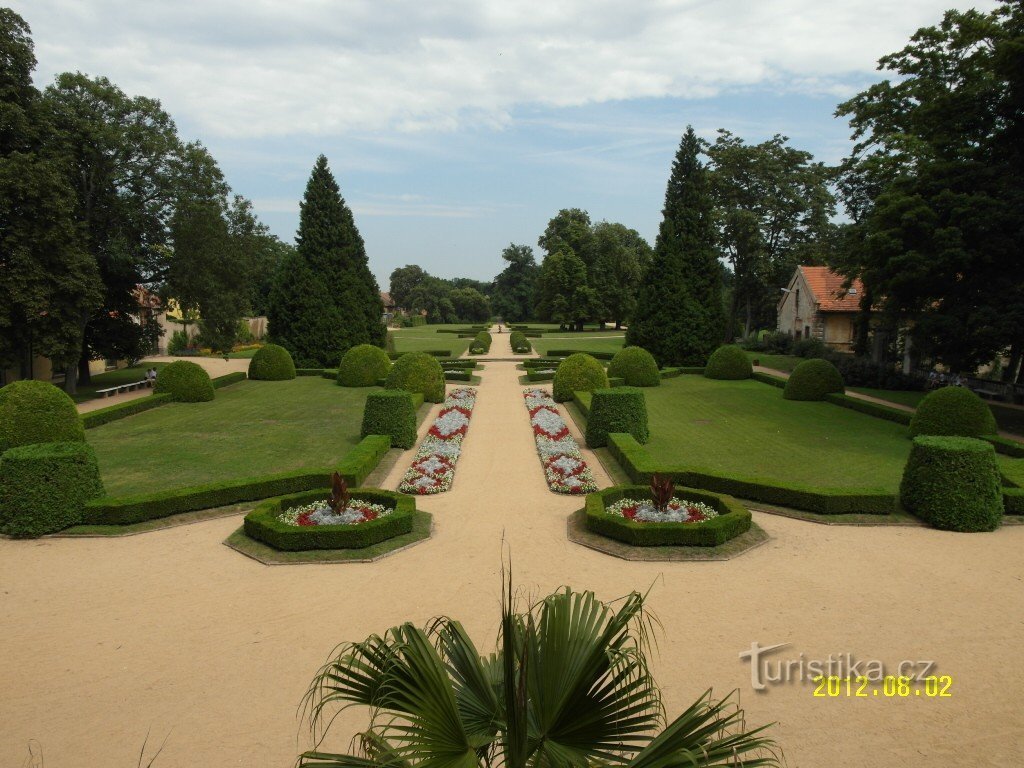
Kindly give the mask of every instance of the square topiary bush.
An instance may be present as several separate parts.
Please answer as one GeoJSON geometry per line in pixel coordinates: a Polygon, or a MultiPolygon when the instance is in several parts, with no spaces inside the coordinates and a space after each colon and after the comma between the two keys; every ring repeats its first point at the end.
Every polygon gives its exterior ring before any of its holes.
{"type": "Polygon", "coordinates": [[[401,390],[385,390],[368,394],[365,402],[361,433],[362,438],[371,435],[386,435],[390,437],[392,447],[409,448],[415,445],[417,436],[416,411],[418,406],[417,399],[422,404],[422,396],[416,397],[411,393],[401,390]]]}
{"type": "Polygon", "coordinates": [[[609,433],[624,433],[632,435],[639,443],[646,443],[649,438],[648,418],[643,390],[638,388],[621,386],[611,389],[598,389],[593,392],[590,405],[585,436],[588,447],[595,448],[607,445],[609,433]]]}
{"type": "Polygon", "coordinates": [[[0,532],[17,537],[35,537],[59,531],[81,522],[85,503],[104,494],[95,453],[90,445],[80,442],[53,442],[28,445],[10,449],[0,457],[0,532]]]}

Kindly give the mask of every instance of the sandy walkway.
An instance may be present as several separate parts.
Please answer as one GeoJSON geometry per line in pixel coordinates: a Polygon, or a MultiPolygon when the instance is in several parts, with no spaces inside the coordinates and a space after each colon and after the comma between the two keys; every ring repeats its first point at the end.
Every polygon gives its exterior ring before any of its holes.
{"type": "MultiPolygon", "coordinates": [[[[441,613],[460,618],[483,650],[491,647],[499,619],[501,546],[508,542],[517,583],[536,596],[567,583],[612,598],[653,585],[649,604],[664,626],[654,670],[672,715],[711,685],[720,695],[739,686],[749,723],[779,722],[774,732],[792,766],[1019,766],[1024,764],[1024,716],[1019,705],[1024,669],[1012,656],[1024,639],[1024,527],[1008,527],[991,534],[960,535],[919,528],[826,527],[757,513],[772,541],[732,562],[648,563],[622,561],[573,545],[565,538],[565,518],[580,501],[548,493],[536,456],[514,364],[492,362],[483,370],[479,398],[451,492],[420,500],[436,517],[433,539],[375,565],[264,567],[220,545],[240,521],[234,517],[121,539],[0,541],[0,658],[0,766],[20,766],[31,737],[42,743],[47,768],[133,766],[147,730],[157,742],[171,732],[157,766],[218,765],[285,768],[308,743],[294,715],[308,681],[337,642],[365,637],[406,619],[419,623],[441,613]],[[810,685],[785,684],[754,694],[748,665],[737,657],[753,643],[792,643],[771,659],[824,659],[831,653],[885,661],[930,659],[954,680],[952,699],[816,699],[810,685]]],[[[331,746],[343,750],[362,719],[353,712],[338,720],[331,746]]],[[[388,481],[393,488],[408,461],[400,461],[388,481]]],[[[495,356],[504,355],[505,335],[495,337],[495,356]]]]}

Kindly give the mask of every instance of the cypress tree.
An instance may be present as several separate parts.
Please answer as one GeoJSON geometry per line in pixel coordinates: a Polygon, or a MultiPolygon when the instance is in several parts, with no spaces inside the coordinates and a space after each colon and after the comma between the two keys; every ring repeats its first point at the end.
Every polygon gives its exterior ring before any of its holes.
{"type": "Polygon", "coordinates": [[[702,365],[723,338],[724,320],[722,269],[714,245],[713,201],[710,192],[708,172],[699,159],[701,143],[691,127],[687,127],[676,155],[666,192],[663,216],[656,242],[653,257],[638,294],[638,305],[626,335],[626,344],[643,347],[653,355],[660,365],[702,365]]]}
{"type": "Polygon", "coordinates": [[[335,367],[346,350],[359,344],[383,345],[386,330],[382,322],[383,306],[376,281],[369,269],[364,243],[356,227],[351,211],[345,203],[325,157],[321,155],[317,160],[306,188],[302,203],[295,251],[283,260],[271,292],[268,310],[269,331],[273,341],[289,350],[298,367],[335,367]]]}

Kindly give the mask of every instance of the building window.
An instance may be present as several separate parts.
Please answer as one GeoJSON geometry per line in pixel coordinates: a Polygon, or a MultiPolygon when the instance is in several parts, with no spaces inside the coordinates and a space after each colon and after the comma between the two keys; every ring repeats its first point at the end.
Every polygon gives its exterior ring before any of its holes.
{"type": "Polygon", "coordinates": [[[805,325],[804,330],[804,337],[809,339],[810,337],[811,339],[811,334],[810,327],[805,325]]]}

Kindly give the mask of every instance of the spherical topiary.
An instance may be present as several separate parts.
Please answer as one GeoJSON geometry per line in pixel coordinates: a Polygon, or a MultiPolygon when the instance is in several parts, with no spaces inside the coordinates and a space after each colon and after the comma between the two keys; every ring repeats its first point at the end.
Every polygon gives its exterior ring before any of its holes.
{"type": "Polygon", "coordinates": [[[649,436],[648,419],[644,394],[642,390],[634,387],[623,386],[614,388],[594,390],[587,422],[585,437],[588,448],[607,446],[609,433],[623,433],[630,434],[640,443],[648,443],[649,436]]]}
{"type": "Polygon", "coordinates": [[[253,355],[248,370],[248,378],[256,380],[278,381],[294,379],[296,375],[295,365],[290,353],[283,347],[273,344],[266,344],[253,355]]]}
{"type": "Polygon", "coordinates": [[[349,349],[342,358],[338,371],[337,382],[340,386],[351,387],[364,387],[376,385],[380,379],[386,378],[392,366],[391,360],[383,349],[369,344],[360,344],[349,349]]]}
{"type": "Polygon", "coordinates": [[[722,345],[712,353],[705,367],[704,376],[709,379],[728,380],[738,380],[751,378],[753,371],[752,366],[744,350],[737,345],[722,345]]]}
{"type": "Polygon", "coordinates": [[[972,437],[997,433],[996,422],[989,406],[976,394],[965,388],[949,386],[933,391],[924,397],[919,404],[910,422],[910,435],[938,435],[972,437]]]}
{"type": "Polygon", "coordinates": [[[599,362],[593,357],[584,353],[574,353],[561,362],[555,372],[553,382],[553,399],[557,402],[564,402],[572,399],[574,391],[590,391],[603,388],[608,388],[609,384],[607,374],[599,362]]]}
{"type": "Polygon", "coordinates": [[[37,443],[75,441],[80,442],[85,440],[83,425],[73,401],[68,395],[49,382],[30,380],[17,381],[0,388],[0,453],[17,446],[37,443]]]}
{"type": "Polygon", "coordinates": [[[643,387],[659,386],[661,382],[658,366],[653,356],[643,348],[636,346],[628,346],[617,352],[610,362],[607,373],[610,378],[622,378],[626,386],[643,387]]]}
{"type": "Polygon", "coordinates": [[[198,364],[188,361],[175,361],[165,366],[158,371],[153,393],[168,393],[176,400],[183,402],[202,402],[214,400],[214,389],[208,373],[198,364]]]}
{"type": "Polygon", "coordinates": [[[91,446],[83,442],[49,442],[12,448],[0,456],[0,531],[15,537],[34,537],[59,531],[82,522],[82,514],[85,503],[103,494],[103,488],[95,454],[91,446]]]}
{"type": "Polygon", "coordinates": [[[808,359],[798,364],[791,374],[784,389],[783,395],[784,399],[805,401],[822,400],[826,394],[837,392],[841,393],[845,391],[845,387],[843,379],[837,368],[829,361],[822,359],[808,359]]]}
{"type": "Polygon", "coordinates": [[[445,384],[443,370],[435,357],[423,352],[403,354],[395,363],[386,377],[385,389],[399,389],[411,392],[421,392],[427,402],[443,402],[445,395],[445,384]]]}
{"type": "Polygon", "coordinates": [[[904,508],[940,529],[967,532],[994,530],[1001,523],[1003,512],[1001,481],[993,445],[975,438],[939,436],[920,436],[915,438],[900,486],[900,500],[904,508]]]}

